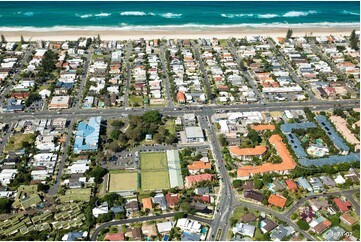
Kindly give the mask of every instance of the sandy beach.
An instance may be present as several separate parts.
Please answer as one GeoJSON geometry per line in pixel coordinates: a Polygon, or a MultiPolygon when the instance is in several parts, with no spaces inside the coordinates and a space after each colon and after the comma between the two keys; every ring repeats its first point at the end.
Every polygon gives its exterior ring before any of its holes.
{"type": "MultiPolygon", "coordinates": [[[[36,30],[0,31],[0,34],[3,34],[8,41],[19,41],[22,34],[26,41],[45,40],[57,41],[72,40],[76,40],[80,37],[93,37],[99,34],[103,40],[124,40],[144,38],[145,39],[164,38],[168,39],[175,38],[191,39],[216,37],[222,39],[226,39],[230,37],[241,37],[257,35],[269,36],[273,38],[285,36],[288,28],[284,27],[257,27],[253,28],[249,27],[229,27],[225,28],[219,27],[208,27],[195,29],[190,28],[162,29],[161,28],[141,30],[137,29],[133,30],[126,29],[94,30],[89,29],[85,30],[54,30],[44,31],[44,29],[38,31],[36,30]]],[[[310,27],[304,28],[300,27],[296,28],[292,28],[294,36],[303,36],[312,34],[313,36],[334,34],[349,35],[353,29],[359,30],[360,26],[327,27],[310,27]]]]}

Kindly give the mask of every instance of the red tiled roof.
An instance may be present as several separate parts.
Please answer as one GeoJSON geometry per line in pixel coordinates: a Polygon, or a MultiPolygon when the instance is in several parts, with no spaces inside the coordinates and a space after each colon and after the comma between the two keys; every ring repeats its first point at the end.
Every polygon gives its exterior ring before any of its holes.
{"type": "Polygon", "coordinates": [[[251,127],[252,129],[257,131],[270,130],[275,130],[275,125],[270,124],[266,124],[264,125],[252,125],[251,127]]]}
{"type": "Polygon", "coordinates": [[[268,204],[269,203],[271,204],[279,207],[282,208],[285,206],[287,199],[281,196],[275,195],[276,194],[271,194],[268,200],[268,204]]]}
{"type": "Polygon", "coordinates": [[[283,171],[295,169],[296,165],[286,146],[282,141],[282,137],[278,134],[274,134],[269,138],[269,142],[274,145],[278,154],[281,158],[282,159],[282,163],[276,164],[270,163],[266,163],[259,166],[240,166],[238,169],[237,173],[238,177],[242,177],[249,176],[252,174],[265,173],[265,172],[278,171],[283,171]]]}
{"type": "Polygon", "coordinates": [[[289,190],[297,190],[298,189],[297,185],[293,180],[289,179],[285,181],[289,190]]]}
{"type": "Polygon", "coordinates": [[[145,209],[148,209],[146,208],[151,209],[152,209],[152,203],[151,198],[143,198],[142,201],[144,210],[145,209]]]}
{"type": "Polygon", "coordinates": [[[186,98],[185,97],[184,93],[180,91],[177,93],[177,101],[181,101],[184,102],[186,98]]]}
{"type": "Polygon", "coordinates": [[[238,156],[250,156],[261,155],[265,153],[267,149],[267,147],[265,146],[257,146],[253,148],[240,148],[237,146],[230,146],[229,149],[230,153],[231,153],[238,156]]]}
{"type": "Polygon", "coordinates": [[[211,169],[211,163],[209,162],[205,163],[207,162],[201,161],[194,161],[193,164],[187,166],[188,170],[195,170],[195,171],[203,169],[211,169]]]}
{"type": "Polygon", "coordinates": [[[343,202],[340,198],[336,198],[332,201],[334,201],[336,205],[339,209],[341,212],[345,212],[349,211],[349,207],[351,207],[352,206],[350,202],[348,201],[343,202]]]}
{"type": "Polygon", "coordinates": [[[124,239],[124,233],[117,233],[113,234],[107,233],[105,237],[104,236],[104,240],[113,241],[124,241],[125,237],[124,239]]]}
{"type": "Polygon", "coordinates": [[[210,203],[210,195],[205,195],[201,196],[194,196],[192,197],[196,200],[200,200],[205,202],[210,203]]]}
{"type": "Polygon", "coordinates": [[[173,206],[177,204],[179,200],[179,198],[178,194],[174,194],[168,193],[166,195],[166,199],[168,206],[173,206]]]}
{"type": "Polygon", "coordinates": [[[189,176],[185,177],[185,180],[188,182],[193,183],[202,181],[207,180],[212,180],[213,178],[214,177],[210,174],[206,173],[207,174],[202,174],[189,176]]]}

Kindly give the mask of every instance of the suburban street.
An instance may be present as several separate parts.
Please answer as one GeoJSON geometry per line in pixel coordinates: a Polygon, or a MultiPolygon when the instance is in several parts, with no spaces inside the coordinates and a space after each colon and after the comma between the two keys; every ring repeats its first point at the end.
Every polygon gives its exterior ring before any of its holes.
{"type": "Polygon", "coordinates": [[[359,91],[356,85],[350,81],[346,75],[342,72],[328,56],[323,53],[314,41],[315,40],[310,39],[309,44],[310,44],[313,51],[318,55],[326,62],[332,67],[332,69],[336,71],[338,75],[342,76],[347,82],[350,87],[357,92],[359,92],[359,91]]]}
{"type": "Polygon", "coordinates": [[[163,72],[165,76],[165,80],[162,81],[165,81],[165,86],[166,96],[168,101],[167,106],[171,108],[174,107],[173,97],[170,91],[170,82],[169,78],[166,63],[167,65],[167,61],[165,57],[165,53],[164,46],[161,46],[159,50],[160,50],[159,56],[162,64],[163,72]]]}
{"type": "Polygon", "coordinates": [[[206,71],[204,67],[203,61],[201,56],[199,52],[199,46],[193,42],[192,41],[192,45],[196,46],[192,49],[195,51],[196,57],[198,60],[199,65],[203,75],[204,85],[205,83],[205,88],[207,95],[207,97],[211,102],[213,104],[215,103],[215,99],[213,97],[212,92],[212,88],[206,71]]]}
{"type": "Polygon", "coordinates": [[[261,101],[261,102],[265,103],[266,102],[263,96],[259,91],[257,85],[249,75],[248,71],[246,70],[242,70],[241,66],[241,62],[243,61],[238,54],[236,49],[232,42],[229,40],[227,40],[227,44],[230,49],[232,54],[235,58],[237,62],[239,68],[244,77],[247,81],[250,86],[251,86],[253,91],[258,97],[261,101]]]}
{"type": "Polygon", "coordinates": [[[58,172],[54,183],[50,188],[48,191],[48,194],[53,196],[57,194],[59,190],[61,182],[61,177],[63,173],[65,165],[65,162],[67,158],[67,151],[70,144],[71,146],[70,142],[73,131],[73,127],[75,123],[75,119],[73,117],[70,122],[66,133],[66,137],[65,141],[63,145],[63,151],[59,160],[58,161],[58,172]]]}
{"type": "Polygon", "coordinates": [[[285,59],[283,55],[275,46],[273,41],[272,40],[268,40],[268,43],[276,54],[277,58],[280,62],[280,63],[286,67],[291,75],[292,79],[300,86],[305,90],[312,101],[316,101],[317,100],[315,96],[303,83],[293,69],[285,59]]]}
{"type": "MultiPolygon", "coordinates": [[[[113,221],[107,222],[98,226],[90,237],[91,242],[92,241],[96,241],[96,239],[101,230],[111,226],[118,225],[120,225],[132,223],[142,222],[160,219],[170,218],[177,214],[178,213],[166,213],[168,214],[164,214],[153,216],[151,216],[136,218],[129,219],[117,221],[113,221]]],[[[197,217],[195,216],[190,215],[187,217],[203,223],[210,224],[211,220],[206,219],[197,217]]]]}
{"type": "Polygon", "coordinates": [[[126,66],[126,73],[127,71],[126,78],[126,83],[124,97],[124,107],[127,108],[129,107],[129,95],[131,76],[131,64],[129,61],[130,56],[132,48],[132,43],[129,41],[126,46],[125,54],[126,54],[125,60],[126,66]]]}
{"type": "Polygon", "coordinates": [[[79,111],[80,108],[82,104],[82,97],[84,89],[85,84],[86,84],[88,72],[89,65],[91,61],[93,51],[90,49],[86,60],[84,65],[84,69],[83,73],[81,77],[81,81],[75,100],[76,100],[76,104],[74,108],[76,110],[74,111],[79,111]]]}
{"type": "Polygon", "coordinates": [[[28,60],[30,55],[34,49],[32,45],[30,45],[23,58],[20,63],[19,67],[15,69],[15,74],[12,78],[12,81],[9,81],[7,86],[5,87],[0,96],[0,105],[2,105],[6,96],[10,91],[14,82],[16,81],[19,76],[20,72],[24,67],[25,64],[28,60]]]}

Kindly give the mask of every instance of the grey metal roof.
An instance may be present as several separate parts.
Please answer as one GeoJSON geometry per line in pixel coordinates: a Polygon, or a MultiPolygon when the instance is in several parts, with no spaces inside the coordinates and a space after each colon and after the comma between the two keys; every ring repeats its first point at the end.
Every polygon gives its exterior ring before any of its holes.
{"type": "Polygon", "coordinates": [[[293,129],[300,129],[315,128],[317,127],[315,123],[313,122],[306,122],[304,123],[292,123],[282,124],[280,127],[281,131],[284,133],[291,133],[293,129]]]}
{"type": "Polygon", "coordinates": [[[330,165],[338,163],[351,162],[359,161],[360,159],[360,154],[358,153],[351,153],[349,154],[344,156],[340,155],[336,155],[323,158],[313,159],[305,158],[299,159],[300,164],[304,166],[310,166],[314,165],[315,166],[330,165]]]}
{"type": "Polygon", "coordinates": [[[326,119],[326,117],[322,115],[319,115],[315,117],[320,126],[321,126],[329,137],[333,142],[338,149],[342,151],[349,151],[350,149],[345,143],[343,140],[334,129],[330,122],[326,119]]]}

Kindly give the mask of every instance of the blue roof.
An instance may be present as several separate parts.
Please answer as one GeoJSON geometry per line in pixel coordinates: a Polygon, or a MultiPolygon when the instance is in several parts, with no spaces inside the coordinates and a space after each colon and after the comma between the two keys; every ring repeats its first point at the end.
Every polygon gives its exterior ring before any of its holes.
{"type": "Polygon", "coordinates": [[[349,154],[344,156],[340,155],[336,155],[323,158],[314,159],[310,159],[306,158],[299,159],[300,164],[304,166],[310,166],[314,165],[315,166],[330,165],[338,163],[351,162],[359,161],[360,159],[360,154],[358,153],[351,153],[349,154]]]}
{"type": "Polygon", "coordinates": [[[290,134],[286,134],[286,137],[290,146],[291,146],[295,153],[298,158],[302,158],[307,157],[307,153],[304,150],[299,139],[297,138],[295,134],[289,133],[290,134]]]}
{"type": "Polygon", "coordinates": [[[293,129],[302,129],[313,128],[317,128],[316,124],[313,122],[306,122],[304,123],[292,123],[282,124],[280,127],[281,131],[284,133],[291,133],[293,129]]]}
{"type": "Polygon", "coordinates": [[[298,180],[300,186],[307,190],[312,189],[311,185],[310,185],[306,179],[302,177],[299,177],[298,180]]]}
{"type": "Polygon", "coordinates": [[[73,85],[75,84],[71,83],[57,82],[55,86],[58,87],[65,88],[69,89],[73,87],[73,85]]]}
{"type": "Polygon", "coordinates": [[[24,104],[17,104],[17,100],[14,98],[10,98],[7,103],[8,104],[3,106],[3,111],[11,112],[12,111],[22,111],[24,108],[24,104]]]}
{"type": "Polygon", "coordinates": [[[322,115],[319,115],[315,117],[320,126],[321,126],[329,137],[333,142],[337,148],[338,149],[342,151],[349,151],[350,149],[344,142],[343,140],[334,129],[333,127],[330,123],[326,118],[326,117],[322,115]]]}
{"type": "Polygon", "coordinates": [[[78,128],[76,132],[75,142],[74,145],[74,151],[75,153],[79,153],[83,151],[91,151],[96,150],[98,149],[99,133],[101,121],[101,116],[96,116],[98,117],[91,117],[88,122],[83,121],[78,124],[78,128]]]}
{"type": "Polygon", "coordinates": [[[68,235],[67,241],[74,241],[80,238],[82,238],[83,234],[82,232],[69,232],[68,235]]]}
{"type": "Polygon", "coordinates": [[[315,123],[313,122],[306,122],[304,123],[292,123],[282,124],[280,127],[281,131],[286,134],[286,137],[290,146],[291,146],[295,153],[298,158],[302,158],[307,157],[307,154],[303,148],[300,141],[295,134],[292,134],[292,130],[297,129],[302,129],[315,128],[317,127],[315,123]]]}
{"type": "Polygon", "coordinates": [[[112,212],[116,214],[124,211],[124,210],[123,206],[119,205],[117,206],[115,206],[110,209],[112,212]]]}
{"type": "Polygon", "coordinates": [[[200,238],[201,236],[197,234],[184,232],[182,235],[181,240],[182,241],[200,241],[200,238]]]}

